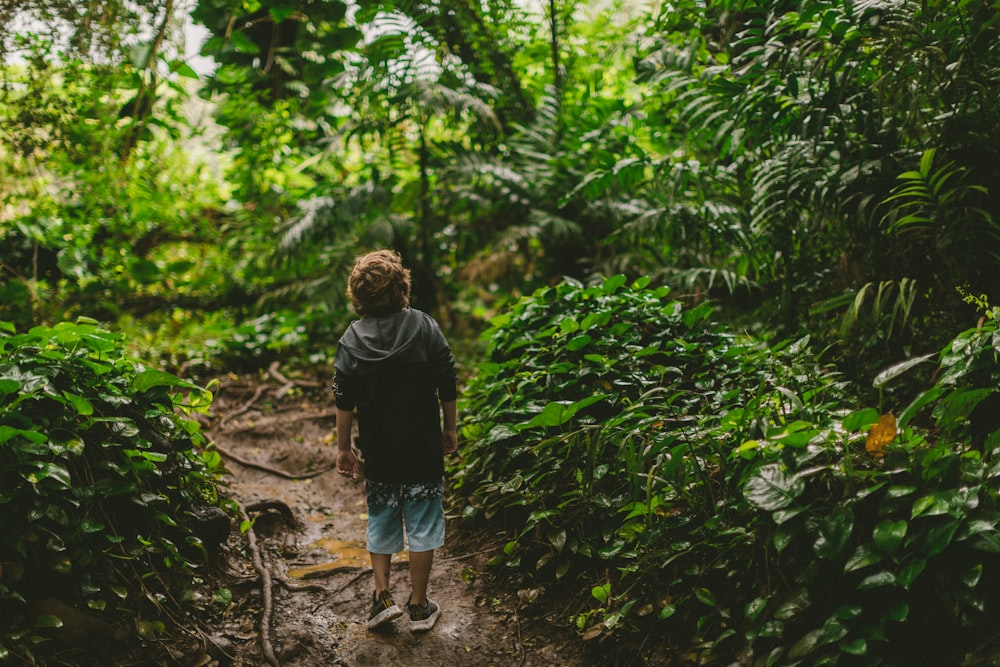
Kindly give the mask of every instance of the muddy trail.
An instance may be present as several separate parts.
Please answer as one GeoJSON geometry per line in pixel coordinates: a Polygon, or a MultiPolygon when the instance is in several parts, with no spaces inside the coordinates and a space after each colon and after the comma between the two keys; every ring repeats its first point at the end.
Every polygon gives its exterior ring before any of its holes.
{"type": "MultiPolygon", "coordinates": [[[[248,532],[233,530],[225,547],[218,585],[223,597],[212,605],[218,616],[207,622],[212,629],[206,649],[177,649],[185,664],[201,651],[203,658],[191,664],[274,665],[308,667],[402,665],[522,666],[533,667],[587,664],[578,637],[568,628],[569,612],[559,601],[535,598],[536,591],[518,590],[516,582],[502,581],[487,566],[500,538],[472,538],[456,529],[457,519],[449,514],[447,546],[436,554],[429,595],[441,605],[442,615],[431,632],[412,633],[405,615],[383,631],[370,631],[364,626],[373,584],[365,546],[365,507],[363,483],[336,474],[335,415],[328,381],[285,377],[275,365],[267,375],[222,378],[205,431],[225,460],[224,491],[253,523],[248,532]]],[[[402,606],[410,592],[406,553],[393,557],[392,593],[402,606]]]]}

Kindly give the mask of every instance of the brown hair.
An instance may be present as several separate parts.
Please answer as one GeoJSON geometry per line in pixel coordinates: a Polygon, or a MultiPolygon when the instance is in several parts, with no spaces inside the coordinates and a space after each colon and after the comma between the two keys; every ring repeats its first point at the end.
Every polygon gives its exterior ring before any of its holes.
{"type": "Polygon", "coordinates": [[[377,250],[357,258],[348,281],[347,294],[358,315],[384,315],[396,312],[408,306],[411,287],[411,275],[409,269],[405,268],[398,253],[390,250],[377,250]]]}

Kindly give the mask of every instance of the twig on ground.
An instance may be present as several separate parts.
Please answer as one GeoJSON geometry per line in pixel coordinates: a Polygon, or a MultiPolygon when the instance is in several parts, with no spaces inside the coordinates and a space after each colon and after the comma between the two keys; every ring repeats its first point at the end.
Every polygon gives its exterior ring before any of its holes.
{"type": "Polygon", "coordinates": [[[517,636],[518,647],[520,651],[520,656],[519,667],[521,667],[525,664],[526,658],[526,652],[523,641],[519,616],[519,615],[515,608],[514,615],[515,625],[517,636]]]}
{"type": "MultiPolygon", "coordinates": [[[[263,607],[259,627],[259,632],[262,654],[266,661],[273,667],[280,667],[270,640],[270,622],[272,611],[272,599],[273,593],[270,572],[264,565],[256,540],[252,522],[247,532],[247,540],[253,563],[260,578],[263,598],[263,607]]],[[[243,521],[250,523],[250,518],[241,506],[240,511],[243,521]]]]}
{"type": "Polygon", "coordinates": [[[225,426],[228,421],[249,411],[260,397],[269,387],[266,385],[258,385],[251,398],[238,409],[231,413],[226,414],[220,421],[219,427],[221,428],[225,426]]]}
{"type": "Polygon", "coordinates": [[[283,375],[279,370],[280,362],[274,360],[268,368],[268,374],[283,385],[282,389],[278,393],[279,397],[295,386],[310,388],[316,388],[324,386],[322,382],[296,379],[290,379],[283,375]]]}
{"type": "Polygon", "coordinates": [[[292,480],[313,478],[335,469],[335,464],[306,473],[291,473],[284,471],[259,463],[247,460],[237,455],[215,443],[215,449],[223,456],[245,467],[255,469],[288,479],[292,480]]]}
{"type": "Polygon", "coordinates": [[[498,544],[475,552],[467,553],[444,557],[436,558],[440,561],[447,561],[464,560],[497,550],[499,548],[498,544]]]}

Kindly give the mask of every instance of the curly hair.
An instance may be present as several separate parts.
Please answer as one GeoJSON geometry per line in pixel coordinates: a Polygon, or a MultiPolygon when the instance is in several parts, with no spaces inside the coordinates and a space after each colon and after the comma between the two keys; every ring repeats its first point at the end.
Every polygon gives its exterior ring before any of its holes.
{"type": "Polygon", "coordinates": [[[390,250],[377,250],[357,258],[348,281],[347,294],[358,315],[384,315],[393,313],[409,306],[411,286],[411,271],[404,267],[398,253],[390,250]]]}

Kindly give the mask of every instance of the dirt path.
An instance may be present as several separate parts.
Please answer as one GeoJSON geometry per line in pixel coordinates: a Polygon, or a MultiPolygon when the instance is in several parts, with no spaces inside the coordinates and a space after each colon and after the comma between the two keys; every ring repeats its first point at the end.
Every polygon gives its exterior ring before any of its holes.
{"type": "MultiPolygon", "coordinates": [[[[245,507],[261,506],[254,516],[254,534],[263,560],[274,581],[270,637],[278,665],[306,667],[404,665],[520,666],[535,667],[584,664],[572,636],[547,622],[566,623],[537,609],[525,610],[515,591],[501,590],[485,571],[485,555],[455,545],[458,531],[450,529],[447,546],[437,554],[429,592],[444,610],[435,628],[425,634],[411,634],[405,615],[385,631],[368,632],[363,624],[373,585],[365,547],[365,507],[362,483],[343,478],[332,470],[335,459],[333,404],[321,388],[267,385],[229,378],[218,392],[207,434],[226,455],[228,495],[245,507]]],[[[232,601],[221,616],[213,639],[220,664],[265,665],[257,631],[263,605],[260,581],[247,558],[245,537],[235,536],[229,550],[232,601]]],[[[409,592],[406,554],[393,557],[393,592],[397,602],[403,604],[409,592]]]]}

